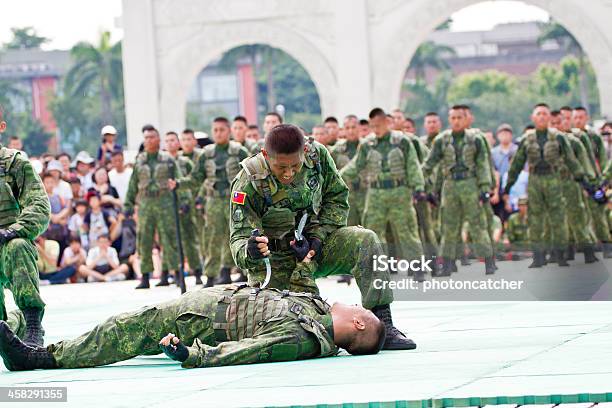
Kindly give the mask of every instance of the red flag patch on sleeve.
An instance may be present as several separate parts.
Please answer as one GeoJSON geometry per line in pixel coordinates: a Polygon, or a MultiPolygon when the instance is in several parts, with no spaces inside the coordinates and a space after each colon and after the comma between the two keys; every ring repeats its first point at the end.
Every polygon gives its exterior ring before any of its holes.
{"type": "Polygon", "coordinates": [[[244,205],[246,197],[246,193],[242,192],[234,192],[232,196],[231,202],[236,204],[243,205],[244,205]]]}

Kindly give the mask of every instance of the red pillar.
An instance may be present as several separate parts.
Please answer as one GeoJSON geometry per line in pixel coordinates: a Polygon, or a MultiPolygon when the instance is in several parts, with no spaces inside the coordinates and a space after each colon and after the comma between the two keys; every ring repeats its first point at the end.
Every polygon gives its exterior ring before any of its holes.
{"type": "Polygon", "coordinates": [[[58,151],[57,126],[51,113],[48,108],[48,104],[55,93],[57,79],[54,77],[39,77],[32,79],[32,112],[33,118],[41,122],[42,125],[45,130],[53,134],[54,136],[49,142],[49,151],[54,152],[58,151]]]}
{"type": "Polygon", "coordinates": [[[257,124],[257,110],[256,87],[256,83],[253,68],[251,64],[240,64],[237,68],[238,79],[239,83],[239,97],[240,113],[246,117],[249,124],[257,124]]]}

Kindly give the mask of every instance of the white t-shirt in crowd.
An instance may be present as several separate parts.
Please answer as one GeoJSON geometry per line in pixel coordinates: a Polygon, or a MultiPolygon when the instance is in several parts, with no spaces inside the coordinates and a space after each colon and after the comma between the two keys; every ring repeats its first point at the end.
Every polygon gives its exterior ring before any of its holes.
{"type": "Polygon", "coordinates": [[[71,187],[69,183],[64,180],[60,179],[58,185],[54,188],[53,193],[57,195],[63,199],[65,201],[71,200],[73,199],[73,195],[71,187]]]}
{"type": "Polygon", "coordinates": [[[120,199],[124,203],[127,192],[129,183],[133,170],[133,168],[125,167],[123,172],[120,173],[113,169],[108,173],[110,184],[116,189],[120,199]]]}
{"type": "MultiPolygon", "coordinates": [[[[100,252],[100,247],[95,247],[90,249],[87,255],[87,263],[93,262],[99,256],[100,252]]],[[[119,264],[119,260],[117,252],[115,248],[109,247],[107,251],[109,257],[115,264],[119,264]]],[[[101,266],[109,264],[105,258],[97,261],[96,266],[101,266]]]]}

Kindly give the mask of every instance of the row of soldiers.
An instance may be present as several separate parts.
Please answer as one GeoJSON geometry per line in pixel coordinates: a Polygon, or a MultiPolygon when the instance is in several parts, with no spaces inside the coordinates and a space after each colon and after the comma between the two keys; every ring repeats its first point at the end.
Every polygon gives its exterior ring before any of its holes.
{"type": "MultiPolygon", "coordinates": [[[[433,273],[439,276],[448,276],[457,270],[456,260],[463,255],[463,237],[469,236],[474,254],[485,259],[485,273],[492,274],[497,268],[495,263],[497,219],[489,202],[492,192],[499,188],[500,180],[493,167],[489,145],[483,132],[472,127],[474,118],[468,105],[457,105],[450,109],[448,118],[450,129],[442,131],[440,117],[433,112],[426,115],[424,123],[427,134],[419,138],[409,131],[415,126],[397,109],[390,115],[377,108],[370,112],[370,135],[360,136],[359,120],[351,114],[344,119],[344,138],[327,145],[351,192],[349,225],[362,225],[375,231],[388,246],[388,252],[411,260],[423,254],[428,258],[437,257],[440,268],[433,273]]],[[[584,108],[573,109],[566,107],[554,112],[545,104],[537,104],[532,115],[533,123],[517,141],[519,147],[512,161],[503,195],[508,193],[526,164],[529,172],[528,195],[530,199],[529,210],[518,213],[508,223],[512,237],[518,240],[516,249],[532,249],[534,260],[530,267],[541,267],[551,260],[565,267],[577,248],[583,251],[586,263],[596,262],[595,250],[597,241],[602,242],[604,257],[611,257],[610,234],[606,213],[604,187],[611,173],[601,137],[587,126],[588,114],[584,108]]],[[[419,270],[414,278],[424,280],[424,272],[419,270]]],[[[524,209],[527,203],[524,197],[519,203],[524,209]]]]}

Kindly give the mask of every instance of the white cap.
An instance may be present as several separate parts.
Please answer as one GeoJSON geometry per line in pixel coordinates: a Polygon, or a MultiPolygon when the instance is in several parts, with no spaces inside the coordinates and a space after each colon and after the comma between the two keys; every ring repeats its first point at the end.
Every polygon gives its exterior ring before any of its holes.
{"type": "Polygon", "coordinates": [[[86,164],[92,164],[96,161],[85,151],[80,151],[75,158],[73,162],[73,167],[77,167],[76,166],[78,162],[82,162],[86,164]]]}
{"type": "Polygon", "coordinates": [[[51,160],[47,165],[47,171],[51,171],[55,170],[60,172],[61,175],[63,172],[63,167],[61,163],[57,160],[51,160]]]}
{"type": "Polygon", "coordinates": [[[116,128],[111,125],[105,125],[101,130],[101,136],[103,136],[107,134],[117,135],[117,131],[116,128]]]}

